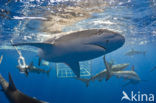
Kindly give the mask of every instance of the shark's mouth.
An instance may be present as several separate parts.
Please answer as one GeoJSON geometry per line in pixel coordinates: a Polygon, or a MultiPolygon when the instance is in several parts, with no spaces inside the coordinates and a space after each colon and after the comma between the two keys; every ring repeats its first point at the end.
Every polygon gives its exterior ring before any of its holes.
{"type": "Polygon", "coordinates": [[[103,49],[105,51],[106,51],[106,47],[103,46],[99,44],[95,43],[88,43],[84,45],[89,45],[99,47],[103,49]]]}

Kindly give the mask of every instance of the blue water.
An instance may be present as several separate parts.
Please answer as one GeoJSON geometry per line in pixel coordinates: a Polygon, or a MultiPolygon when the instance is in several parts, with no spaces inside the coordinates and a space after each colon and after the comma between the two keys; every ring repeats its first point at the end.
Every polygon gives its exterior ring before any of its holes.
{"type": "MultiPolygon", "coordinates": [[[[105,8],[104,12],[100,13],[95,13],[89,18],[76,23],[71,26],[65,27],[62,31],[78,30],[81,28],[87,29],[92,28],[105,28],[117,31],[124,35],[126,39],[125,45],[119,49],[105,56],[109,60],[113,59],[116,64],[123,63],[130,63],[130,66],[126,69],[130,69],[132,65],[135,65],[135,70],[142,80],[147,80],[135,85],[129,85],[123,88],[123,85],[128,82],[125,80],[112,77],[109,81],[105,82],[104,80],[101,82],[96,81],[90,83],[88,89],[84,83],[75,79],[71,78],[56,78],[56,72],[55,65],[51,64],[52,68],[49,77],[44,74],[31,74],[27,77],[23,74],[19,73],[18,69],[16,68],[18,55],[15,50],[7,49],[1,49],[0,54],[3,54],[4,56],[2,63],[0,66],[0,72],[7,81],[8,79],[8,72],[10,72],[17,88],[27,95],[52,103],[117,103],[121,102],[122,93],[123,90],[130,94],[131,91],[144,93],[148,94],[151,93],[156,95],[156,89],[155,91],[156,83],[156,75],[155,77],[156,71],[150,72],[150,71],[156,64],[156,57],[155,53],[156,49],[156,0],[130,0],[129,2],[126,0],[118,0],[115,2],[107,0],[111,5],[105,8]],[[131,57],[124,56],[126,55],[124,54],[132,48],[136,49],[140,51],[145,51],[147,52],[145,56],[141,55],[138,55],[131,57]],[[107,21],[107,24],[102,22],[107,21]]],[[[13,39],[16,41],[24,41],[22,38],[29,35],[32,36],[32,39],[26,41],[37,41],[34,35],[40,31],[37,29],[40,22],[36,21],[32,21],[39,24],[32,26],[36,29],[32,29],[32,30],[25,25],[26,20],[19,20],[9,19],[15,16],[25,16],[32,13],[28,11],[33,8],[37,8],[48,5],[48,1],[46,2],[27,2],[27,0],[20,2],[16,2],[12,1],[5,7],[6,0],[0,0],[0,8],[10,11],[8,18],[0,16],[0,46],[9,45],[9,40],[13,39]]],[[[105,68],[102,60],[102,56],[92,61],[92,76],[101,71],[105,68]]],[[[24,51],[23,49],[22,53],[25,58],[27,63],[29,63],[33,60],[37,62],[36,53],[29,51],[24,51]]],[[[9,103],[3,92],[0,92],[0,103],[9,103]]],[[[55,5],[58,3],[56,2],[50,5],[55,5]]],[[[47,69],[50,67],[42,67],[47,69]]],[[[127,101],[122,101],[123,102],[129,102],[127,101]]],[[[32,25],[31,23],[28,25],[32,25]]],[[[39,14],[41,16],[43,15],[39,14]]]]}

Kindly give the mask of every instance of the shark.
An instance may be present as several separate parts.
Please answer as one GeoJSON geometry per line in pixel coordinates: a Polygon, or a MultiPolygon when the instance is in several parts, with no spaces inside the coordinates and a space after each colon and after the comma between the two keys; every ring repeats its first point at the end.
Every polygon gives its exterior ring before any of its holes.
{"type": "Polygon", "coordinates": [[[127,56],[132,56],[140,54],[146,55],[146,51],[139,51],[132,49],[126,53],[124,54],[127,56]]]}
{"type": "Polygon", "coordinates": [[[117,77],[118,78],[122,78],[126,80],[129,80],[129,82],[128,82],[124,85],[122,86],[126,86],[130,84],[136,84],[141,83],[139,82],[144,80],[141,80],[141,79],[138,74],[134,71],[134,66],[132,66],[132,70],[126,71],[119,71],[110,73],[112,74],[112,75],[117,77]]]}
{"type": "Polygon", "coordinates": [[[16,88],[11,76],[10,72],[9,75],[9,83],[5,80],[1,74],[0,75],[0,84],[2,88],[2,92],[3,91],[10,102],[11,103],[49,103],[47,102],[41,101],[35,98],[30,97],[26,95],[20,91],[16,88]]]}
{"type": "MultiPolygon", "coordinates": [[[[91,76],[93,77],[87,79],[85,78],[76,78],[79,80],[85,83],[87,87],[89,86],[89,82],[92,81],[98,80],[100,82],[105,78],[106,78],[108,74],[106,73],[108,73],[106,68],[105,70],[104,68],[104,70],[99,73],[98,72],[95,76],[91,76]]],[[[104,63],[108,62],[107,63],[106,65],[109,65],[109,67],[111,70],[111,72],[114,72],[121,71],[128,67],[129,65],[129,63],[117,64],[111,63],[106,61],[104,56],[103,59],[105,62],[104,63]]]]}
{"type": "Polygon", "coordinates": [[[43,59],[47,61],[58,63],[64,63],[69,66],[79,79],[80,75],[80,67],[79,62],[82,61],[90,60],[101,56],[111,52],[118,49],[118,48],[122,47],[125,42],[125,37],[120,34],[116,32],[105,29],[90,29],[88,30],[84,30],[72,32],[67,33],[57,38],[53,38],[53,37],[48,39],[43,42],[22,43],[16,43],[12,45],[15,46],[20,46],[25,45],[34,46],[38,48],[39,48],[38,55],[41,59],[39,60],[43,59]]]}
{"type": "Polygon", "coordinates": [[[29,73],[30,72],[39,74],[42,73],[46,73],[49,77],[49,74],[51,70],[51,68],[48,70],[41,69],[34,66],[33,62],[31,62],[28,66],[24,67],[24,68],[19,65],[17,67],[22,73],[22,70],[24,70],[23,73],[24,72],[27,77],[29,73]]]}

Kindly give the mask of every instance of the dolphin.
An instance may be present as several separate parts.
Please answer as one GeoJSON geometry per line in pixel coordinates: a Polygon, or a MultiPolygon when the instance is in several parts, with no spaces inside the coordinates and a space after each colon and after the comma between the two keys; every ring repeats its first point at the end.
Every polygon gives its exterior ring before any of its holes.
{"type": "Polygon", "coordinates": [[[5,94],[10,102],[11,103],[46,103],[48,102],[41,101],[34,98],[28,96],[24,94],[16,88],[9,72],[9,83],[3,78],[1,74],[0,75],[0,84],[2,88],[2,90],[5,94]]]}
{"type": "Polygon", "coordinates": [[[27,45],[34,46],[40,48],[39,52],[38,53],[39,57],[47,61],[59,63],[64,63],[68,65],[73,71],[77,76],[79,79],[80,75],[80,67],[79,63],[80,61],[84,61],[96,58],[111,52],[121,47],[125,42],[125,38],[120,34],[109,30],[103,29],[91,29],[89,30],[85,30],[73,32],[68,33],[58,38],[50,38],[47,40],[41,43],[17,43],[12,45],[14,46],[27,45]]]}
{"type": "Polygon", "coordinates": [[[146,51],[139,51],[132,49],[126,53],[124,54],[127,56],[131,56],[141,54],[145,55],[146,53],[146,51]]]}

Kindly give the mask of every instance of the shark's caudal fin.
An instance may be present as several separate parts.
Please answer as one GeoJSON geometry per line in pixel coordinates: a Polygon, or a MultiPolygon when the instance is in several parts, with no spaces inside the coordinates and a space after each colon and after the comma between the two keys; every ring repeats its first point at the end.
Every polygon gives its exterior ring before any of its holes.
{"type": "Polygon", "coordinates": [[[15,43],[11,45],[14,46],[20,46],[25,45],[34,46],[42,49],[51,48],[53,47],[53,44],[45,43],[15,43]]]}
{"type": "Polygon", "coordinates": [[[64,63],[67,64],[72,70],[76,75],[79,79],[80,75],[80,66],[78,61],[69,61],[64,63]]]}
{"type": "Polygon", "coordinates": [[[17,90],[15,86],[10,73],[9,74],[9,89],[13,91],[17,90]]]}
{"type": "Polygon", "coordinates": [[[85,83],[88,88],[90,80],[91,79],[80,78],[75,78],[85,83]]]}
{"type": "Polygon", "coordinates": [[[109,66],[106,60],[104,55],[104,57],[103,58],[105,66],[106,66],[107,73],[105,74],[107,74],[106,77],[106,81],[108,81],[110,79],[111,75],[111,69],[110,64],[109,66]]]}

